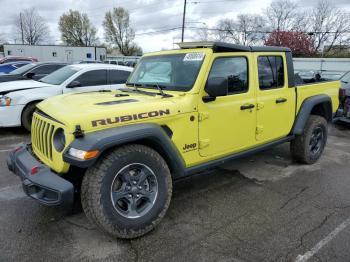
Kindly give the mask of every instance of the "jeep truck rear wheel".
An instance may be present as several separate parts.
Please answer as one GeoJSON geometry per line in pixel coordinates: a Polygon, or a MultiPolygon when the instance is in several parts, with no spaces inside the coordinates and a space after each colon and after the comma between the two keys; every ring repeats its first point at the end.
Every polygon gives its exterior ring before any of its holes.
{"type": "Polygon", "coordinates": [[[172,179],[168,166],[162,157],[154,150],[148,147],[141,145],[127,145],[114,150],[104,156],[92,167],[87,170],[83,180],[81,192],[82,207],[88,218],[93,222],[101,229],[116,237],[129,239],[138,237],[145,234],[153,229],[161,220],[164,216],[169,206],[172,193],[172,179]]]}
{"type": "Polygon", "coordinates": [[[325,118],[320,116],[315,115],[311,115],[308,120],[306,124],[302,135],[297,136],[291,143],[291,148],[290,146],[292,156],[296,161],[307,164],[312,164],[316,162],[321,156],[325,147],[327,139],[327,122],[325,118]]]}

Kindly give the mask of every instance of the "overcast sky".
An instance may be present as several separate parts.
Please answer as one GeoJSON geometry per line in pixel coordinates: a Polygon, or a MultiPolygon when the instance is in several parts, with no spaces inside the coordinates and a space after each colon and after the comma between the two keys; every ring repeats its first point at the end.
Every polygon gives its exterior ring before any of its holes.
{"type": "MultiPolygon", "coordinates": [[[[106,11],[110,10],[114,7],[120,6],[124,7],[130,11],[131,21],[136,33],[135,41],[143,48],[144,52],[148,52],[163,49],[168,49],[173,47],[173,42],[179,42],[181,30],[164,31],[174,28],[180,27],[182,23],[183,4],[184,0],[76,0],[0,0],[1,13],[0,20],[0,38],[3,38],[12,43],[15,41],[19,42],[20,37],[14,33],[14,19],[22,9],[35,7],[40,14],[47,22],[49,26],[51,43],[60,44],[60,36],[58,28],[58,23],[60,15],[70,9],[77,10],[87,13],[91,21],[98,29],[98,35],[101,41],[104,41],[104,37],[103,30],[101,25],[106,11]],[[150,33],[148,32],[161,31],[157,33],[150,33]]],[[[230,18],[234,17],[239,13],[259,13],[270,4],[271,0],[188,0],[186,21],[188,27],[202,27],[205,23],[209,28],[213,27],[218,20],[225,17],[230,18]]],[[[332,0],[333,4],[338,7],[350,11],[350,0],[332,0]]],[[[317,0],[294,0],[301,7],[308,7],[316,4],[317,0]]],[[[185,40],[190,40],[195,32],[187,29],[185,36],[185,40]]]]}

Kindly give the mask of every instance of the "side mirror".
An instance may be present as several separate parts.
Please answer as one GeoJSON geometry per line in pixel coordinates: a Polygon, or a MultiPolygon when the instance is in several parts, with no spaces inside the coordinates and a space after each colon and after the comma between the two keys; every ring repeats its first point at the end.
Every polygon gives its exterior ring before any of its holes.
{"type": "Polygon", "coordinates": [[[228,93],[228,79],[224,77],[213,77],[208,79],[206,85],[205,90],[208,94],[208,96],[203,97],[203,101],[206,102],[214,101],[217,98],[215,97],[226,96],[228,93]]]}
{"type": "Polygon", "coordinates": [[[26,76],[28,79],[32,79],[35,75],[35,73],[31,72],[30,72],[26,74],[26,76]]]}
{"type": "Polygon", "coordinates": [[[70,88],[81,87],[81,83],[78,81],[72,81],[71,83],[67,85],[67,88],[70,88]]]}

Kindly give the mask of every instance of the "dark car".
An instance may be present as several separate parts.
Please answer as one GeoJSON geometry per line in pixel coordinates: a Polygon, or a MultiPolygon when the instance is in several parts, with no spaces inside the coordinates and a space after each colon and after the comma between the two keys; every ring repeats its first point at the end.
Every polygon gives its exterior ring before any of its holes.
{"type": "Polygon", "coordinates": [[[0,64],[0,75],[7,74],[11,73],[11,72],[24,66],[31,63],[32,62],[26,61],[21,61],[17,62],[13,62],[2,64],[0,64]]]}
{"type": "Polygon", "coordinates": [[[350,71],[349,71],[343,75],[339,80],[341,81],[341,87],[339,91],[339,95],[340,105],[336,116],[336,120],[338,121],[345,122],[350,124],[350,71]]]}
{"type": "Polygon", "coordinates": [[[38,62],[38,60],[37,59],[32,57],[16,56],[5,56],[7,57],[0,58],[0,64],[2,64],[14,62],[25,61],[34,62],[38,62]]]}
{"type": "Polygon", "coordinates": [[[91,64],[94,63],[92,64],[98,63],[99,64],[103,62],[96,60],[83,60],[76,63],[77,64],[91,64]]]}
{"type": "Polygon", "coordinates": [[[340,110],[342,117],[341,121],[350,123],[350,71],[349,71],[340,78],[341,84],[342,85],[339,91],[340,108],[339,112],[340,110]]]}
{"type": "Polygon", "coordinates": [[[0,75],[0,82],[4,82],[20,80],[25,80],[29,79],[38,80],[47,75],[67,65],[66,63],[43,62],[37,62],[39,63],[31,63],[15,70],[7,74],[0,75]]]}

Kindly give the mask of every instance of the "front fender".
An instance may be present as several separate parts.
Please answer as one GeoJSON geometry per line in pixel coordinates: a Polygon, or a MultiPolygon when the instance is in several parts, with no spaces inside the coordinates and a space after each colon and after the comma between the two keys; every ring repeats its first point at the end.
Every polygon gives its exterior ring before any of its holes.
{"type": "Polygon", "coordinates": [[[63,155],[64,161],[74,166],[85,168],[91,167],[106,150],[129,143],[139,143],[148,145],[158,151],[168,164],[173,176],[177,177],[183,175],[185,168],[185,163],[178,150],[161,126],[154,124],[146,123],[148,124],[138,124],[121,127],[112,128],[104,130],[86,134],[82,138],[77,138],[68,146],[63,155]],[[93,159],[85,161],[75,158],[69,155],[68,152],[70,148],[73,148],[86,151],[99,150],[99,156],[93,159]]]}

